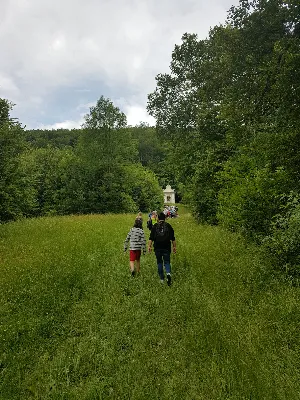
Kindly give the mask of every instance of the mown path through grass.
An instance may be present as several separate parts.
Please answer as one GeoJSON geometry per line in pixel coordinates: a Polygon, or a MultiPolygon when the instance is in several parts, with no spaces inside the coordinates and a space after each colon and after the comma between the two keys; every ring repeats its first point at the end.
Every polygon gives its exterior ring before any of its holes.
{"type": "Polygon", "coordinates": [[[143,256],[141,263],[142,275],[132,280],[129,273],[128,254],[123,255],[123,242],[133,222],[133,215],[86,216],[36,219],[0,226],[1,310],[0,399],[269,399],[300,399],[299,378],[299,288],[291,287],[270,275],[268,263],[254,246],[247,246],[234,235],[226,233],[218,227],[198,226],[186,211],[179,218],[172,220],[178,246],[178,253],[172,256],[173,284],[171,288],[159,284],[154,254],[143,256]]]}

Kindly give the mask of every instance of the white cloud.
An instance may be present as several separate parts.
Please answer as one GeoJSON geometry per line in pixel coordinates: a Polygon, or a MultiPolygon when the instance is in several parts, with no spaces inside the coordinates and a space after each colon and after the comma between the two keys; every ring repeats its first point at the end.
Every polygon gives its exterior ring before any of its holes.
{"type": "Polygon", "coordinates": [[[127,116],[127,121],[128,125],[135,126],[139,124],[141,122],[145,122],[149,124],[150,126],[154,126],[155,124],[155,119],[152,117],[148,115],[147,111],[143,107],[138,105],[132,106],[131,107],[130,105],[126,107],[125,112],[127,116]]]}
{"type": "Polygon", "coordinates": [[[80,128],[83,122],[83,119],[82,119],[75,121],[71,120],[67,120],[65,121],[59,122],[52,124],[47,124],[49,125],[42,124],[37,127],[37,129],[45,129],[49,130],[56,129],[76,129],[80,128]]]}
{"type": "MultiPolygon", "coordinates": [[[[184,0],[125,0],[52,0],[48,2],[40,0],[1,0],[0,23],[0,41],[1,53],[6,56],[0,58],[0,97],[5,95],[18,104],[18,111],[27,124],[28,119],[43,122],[43,117],[51,118],[51,106],[46,112],[42,110],[37,113],[37,102],[28,102],[29,98],[41,98],[40,108],[56,96],[59,108],[60,101],[73,103],[68,113],[66,110],[61,123],[55,121],[53,124],[68,124],[80,119],[79,115],[73,119],[74,110],[82,104],[96,101],[103,93],[94,93],[95,84],[106,89],[111,99],[124,97],[128,121],[135,121],[138,116],[149,119],[145,109],[147,94],[155,89],[155,76],[159,73],[167,71],[175,43],[179,43],[183,33],[187,32],[198,33],[200,38],[206,38],[211,27],[225,21],[226,11],[233,3],[238,4],[238,0],[184,0]],[[68,99],[61,99],[57,93],[63,88],[74,88],[68,99]]],[[[53,113],[53,118],[58,118],[57,113],[53,113]]]]}

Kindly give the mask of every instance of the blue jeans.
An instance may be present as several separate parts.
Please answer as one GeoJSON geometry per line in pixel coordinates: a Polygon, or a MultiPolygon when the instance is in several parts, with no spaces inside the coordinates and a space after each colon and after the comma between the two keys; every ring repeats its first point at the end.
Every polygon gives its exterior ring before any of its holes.
{"type": "Polygon", "coordinates": [[[170,273],[171,273],[170,256],[170,251],[165,249],[156,249],[155,252],[156,257],[157,261],[158,273],[161,280],[165,279],[164,278],[164,271],[163,267],[164,265],[167,274],[170,273]]]}

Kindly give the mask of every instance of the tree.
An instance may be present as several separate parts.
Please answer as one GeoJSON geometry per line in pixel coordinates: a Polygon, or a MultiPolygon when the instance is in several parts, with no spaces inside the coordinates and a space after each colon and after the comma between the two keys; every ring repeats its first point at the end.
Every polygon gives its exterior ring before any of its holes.
{"type": "Polygon", "coordinates": [[[137,150],[131,138],[131,133],[130,129],[126,128],[126,116],[109,100],[101,96],[95,107],[91,107],[90,113],[85,116],[85,121],[82,134],[79,139],[77,148],[83,160],[88,164],[92,165],[97,168],[100,166],[110,172],[116,164],[123,164],[136,158],[137,154],[137,150]]]}
{"type": "Polygon", "coordinates": [[[122,195],[122,186],[124,186],[125,166],[137,160],[137,143],[132,138],[131,128],[126,127],[126,116],[109,100],[102,96],[97,102],[96,107],[92,107],[89,114],[85,116],[82,133],[78,141],[75,151],[81,161],[82,166],[84,170],[85,180],[86,203],[89,212],[117,212],[132,211],[135,206],[134,201],[127,195],[122,195]]]}
{"type": "Polygon", "coordinates": [[[143,212],[148,212],[155,209],[161,209],[163,205],[163,194],[161,186],[159,184],[157,177],[153,172],[139,164],[133,164],[125,167],[125,180],[123,183],[123,189],[133,200],[135,204],[136,210],[139,210],[143,212]]]}
{"type": "MultiPolygon", "coordinates": [[[[297,28],[299,24],[299,8],[296,2],[273,0],[242,0],[238,7],[231,7],[226,24],[212,28],[206,40],[199,40],[195,34],[185,34],[182,38],[182,44],[174,49],[170,66],[171,74],[157,75],[157,89],[148,96],[148,112],[156,118],[158,132],[165,137],[171,138],[176,154],[179,181],[188,187],[199,213],[205,208],[210,219],[216,211],[218,193],[219,187],[216,174],[225,167],[226,162],[236,153],[241,146],[250,146],[258,133],[264,131],[272,136],[285,131],[287,141],[297,136],[296,131],[299,124],[300,62],[300,45],[297,28]],[[197,199],[203,198],[196,193],[205,193],[211,197],[206,197],[206,202],[197,204],[197,199]],[[209,179],[205,178],[205,169],[209,174],[209,179]],[[208,169],[206,160],[210,160],[208,169]],[[206,206],[211,208],[209,213],[206,206]]],[[[285,156],[288,160],[288,153],[295,152],[292,147],[285,156]]],[[[293,167],[296,176],[296,162],[293,167]]],[[[298,160],[294,153],[292,159],[298,160]]]]}
{"type": "Polygon", "coordinates": [[[102,95],[98,101],[97,100],[96,106],[90,108],[90,112],[84,116],[85,121],[82,127],[89,129],[103,129],[101,128],[109,129],[113,129],[124,128],[127,124],[127,120],[126,115],[108,99],[104,98],[102,95]]]}
{"type": "MultiPolygon", "coordinates": [[[[214,219],[213,215],[216,211],[215,203],[217,195],[215,185],[211,187],[212,176],[219,168],[214,168],[209,171],[210,180],[200,178],[205,176],[198,170],[207,165],[207,160],[211,160],[219,141],[225,141],[226,124],[219,119],[223,81],[216,83],[213,78],[215,65],[211,62],[213,50],[209,40],[199,40],[195,34],[183,34],[181,46],[176,45],[172,55],[172,60],[170,66],[171,73],[157,76],[157,86],[155,92],[148,95],[148,112],[156,118],[158,135],[172,141],[172,149],[169,164],[173,165],[173,169],[177,185],[181,187],[182,196],[186,199],[200,199],[199,192],[205,193],[212,198],[204,197],[205,201],[206,215],[209,220],[214,219]],[[194,179],[196,172],[198,178],[194,179]],[[203,185],[199,188],[199,182],[203,185]]],[[[199,208],[203,209],[204,203],[200,206],[193,200],[195,214],[199,215],[199,208]]],[[[218,162],[213,164],[220,164],[220,155],[227,153],[218,151],[218,162]]]]}
{"type": "Polygon", "coordinates": [[[83,203],[84,192],[83,185],[84,175],[78,159],[70,147],[59,149],[49,146],[45,148],[31,149],[23,153],[20,159],[20,174],[22,177],[24,188],[31,190],[32,198],[32,204],[31,209],[23,213],[27,216],[48,215],[78,213],[83,212],[83,203]]]}
{"type": "Polygon", "coordinates": [[[13,106],[8,100],[0,98],[0,126],[6,123],[11,120],[10,117],[10,112],[13,106]]]}
{"type": "Polygon", "coordinates": [[[26,138],[31,147],[40,148],[50,146],[48,145],[58,148],[64,148],[68,146],[75,147],[76,144],[81,133],[81,129],[50,129],[52,130],[44,129],[36,129],[32,130],[25,130],[26,138]]]}
{"type": "Polygon", "coordinates": [[[16,218],[22,214],[22,205],[26,200],[19,174],[18,168],[20,155],[25,148],[24,132],[23,129],[19,123],[10,117],[10,112],[13,105],[4,99],[0,99],[0,221],[8,221],[16,218]]]}

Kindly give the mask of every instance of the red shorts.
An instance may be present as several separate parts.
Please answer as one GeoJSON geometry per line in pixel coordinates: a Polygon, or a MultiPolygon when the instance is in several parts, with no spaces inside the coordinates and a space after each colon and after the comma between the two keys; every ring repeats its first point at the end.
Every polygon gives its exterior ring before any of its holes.
{"type": "Polygon", "coordinates": [[[130,250],[130,261],[133,261],[140,260],[141,254],[141,250],[130,250]]]}

